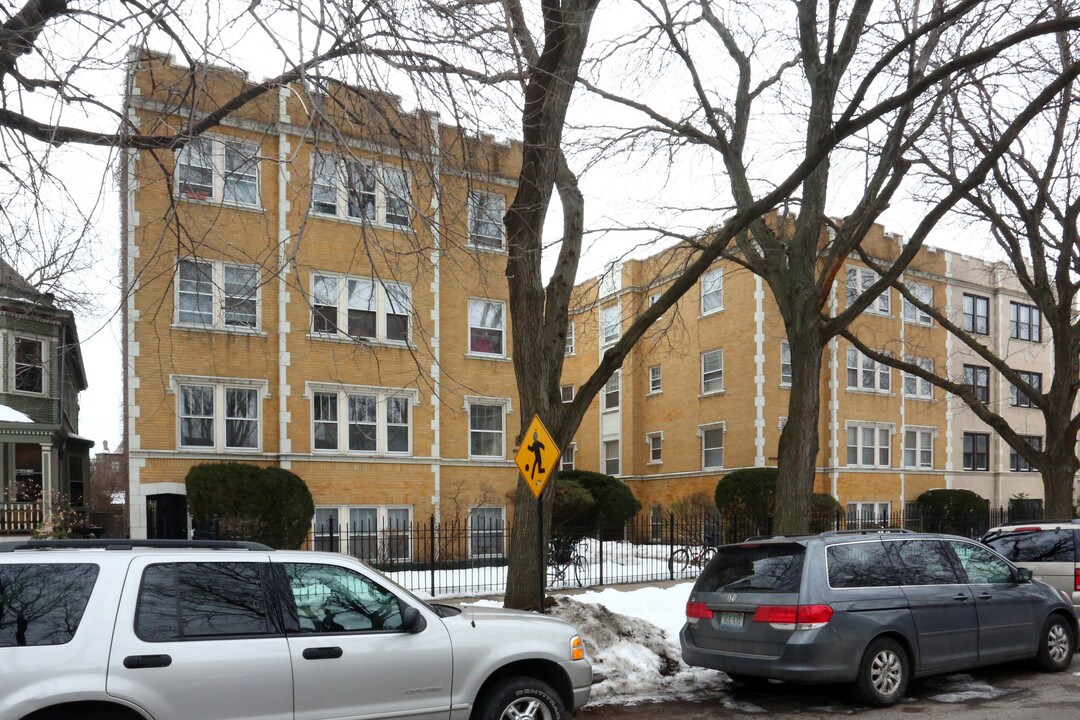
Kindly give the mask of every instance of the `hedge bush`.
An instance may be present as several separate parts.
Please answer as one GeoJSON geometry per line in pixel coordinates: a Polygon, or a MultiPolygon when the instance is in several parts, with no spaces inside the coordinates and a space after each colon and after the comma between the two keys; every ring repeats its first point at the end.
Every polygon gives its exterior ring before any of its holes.
{"type": "Polygon", "coordinates": [[[573,526],[588,528],[596,526],[602,516],[604,527],[620,535],[624,523],[640,511],[641,505],[626,484],[611,476],[590,471],[570,470],[560,472],[557,478],[555,506],[553,510],[553,526],[557,528],[568,528],[573,526]],[[581,491],[586,492],[592,501],[592,507],[587,509],[587,500],[581,491]],[[558,498],[561,493],[564,499],[558,498]]]}
{"type": "MultiPolygon", "coordinates": [[[[745,468],[730,472],[718,481],[715,493],[715,504],[723,514],[740,521],[766,526],[774,515],[777,468],[745,468]]],[[[826,493],[814,493],[811,497],[810,509],[812,525],[825,527],[841,509],[839,502],[832,496],[826,493]]]]}

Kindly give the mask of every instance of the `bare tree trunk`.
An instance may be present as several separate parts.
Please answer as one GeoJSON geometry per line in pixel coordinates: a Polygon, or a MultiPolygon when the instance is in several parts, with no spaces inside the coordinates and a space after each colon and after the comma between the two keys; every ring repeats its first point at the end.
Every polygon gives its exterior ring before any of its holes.
{"type": "Polygon", "coordinates": [[[792,380],[787,421],[781,435],[778,454],[778,469],[773,532],[788,535],[809,533],[810,503],[816,472],[819,443],[818,435],[822,356],[822,340],[816,326],[806,329],[788,328],[788,340],[791,348],[792,380]]]}

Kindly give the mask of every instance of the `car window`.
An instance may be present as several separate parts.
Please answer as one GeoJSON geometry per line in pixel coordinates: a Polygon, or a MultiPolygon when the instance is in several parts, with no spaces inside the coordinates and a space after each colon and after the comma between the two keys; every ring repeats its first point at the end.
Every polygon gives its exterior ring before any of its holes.
{"type": "Polygon", "coordinates": [[[744,544],[723,547],[719,549],[716,555],[699,577],[694,590],[702,592],[750,592],[795,593],[799,590],[806,547],[798,544],[772,544],[766,545],[744,544]]]}
{"type": "Polygon", "coordinates": [[[827,548],[827,561],[829,584],[834,588],[875,587],[900,585],[899,573],[895,570],[883,544],[878,541],[834,545],[827,548]]]}
{"type": "Polygon", "coordinates": [[[1074,562],[1075,554],[1074,542],[1075,534],[1071,529],[1054,528],[1056,529],[999,532],[987,537],[985,543],[1009,560],[1016,562],[1074,562]]]}
{"type": "Polygon", "coordinates": [[[1012,568],[1003,560],[989,551],[973,543],[959,542],[949,542],[950,547],[954,550],[967,577],[967,582],[971,584],[998,584],[1014,582],[1012,568]]]}
{"type": "Polygon", "coordinates": [[[54,645],[65,644],[74,637],[95,584],[99,571],[99,565],[86,563],[50,564],[0,564],[0,647],[54,645]]]}
{"type": "Polygon", "coordinates": [[[888,541],[887,545],[893,553],[901,572],[903,584],[913,586],[928,585],[954,584],[960,581],[945,547],[941,541],[930,539],[888,541]]]}
{"type": "Polygon", "coordinates": [[[140,587],[136,617],[136,635],[145,641],[160,642],[217,638],[229,636],[256,636],[274,633],[267,609],[259,563],[210,562],[205,563],[166,563],[149,565],[144,571],[140,587]]]}
{"type": "Polygon", "coordinates": [[[321,633],[398,630],[402,627],[401,604],[397,597],[360,573],[339,566],[310,563],[287,563],[286,569],[297,610],[300,632],[321,633]]]}

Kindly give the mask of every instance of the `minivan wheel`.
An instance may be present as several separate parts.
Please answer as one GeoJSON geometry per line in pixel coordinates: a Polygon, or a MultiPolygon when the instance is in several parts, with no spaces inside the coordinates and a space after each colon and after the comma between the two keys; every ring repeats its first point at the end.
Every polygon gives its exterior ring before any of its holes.
{"type": "Polygon", "coordinates": [[[871,643],[864,654],[860,664],[856,688],[860,696],[869,703],[878,706],[891,706],[900,700],[905,694],[910,676],[909,659],[905,650],[898,642],[888,638],[879,638],[871,643]]]}
{"type": "Polygon", "coordinates": [[[1072,661],[1074,650],[1074,640],[1072,631],[1067,620],[1061,616],[1056,614],[1049,617],[1043,627],[1040,638],[1037,662],[1042,669],[1051,672],[1060,672],[1069,667],[1072,661]]]}
{"type": "Polygon", "coordinates": [[[555,691],[545,682],[529,677],[510,677],[498,681],[490,690],[481,701],[480,712],[475,716],[475,720],[563,720],[565,713],[562,702],[555,691]]]}

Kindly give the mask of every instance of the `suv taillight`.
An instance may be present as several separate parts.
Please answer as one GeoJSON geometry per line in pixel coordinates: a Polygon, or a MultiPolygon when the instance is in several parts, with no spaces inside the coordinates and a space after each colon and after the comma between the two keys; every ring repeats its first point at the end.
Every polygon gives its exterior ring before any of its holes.
{"type": "Polygon", "coordinates": [[[827,624],[833,615],[833,609],[828,605],[799,605],[795,606],[759,606],[755,612],[753,622],[764,622],[780,629],[813,629],[821,627],[827,624]]]}
{"type": "Polygon", "coordinates": [[[686,607],[686,617],[689,619],[711,619],[714,617],[714,613],[707,607],[705,603],[697,602],[687,602],[686,607]]]}

